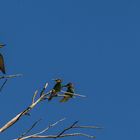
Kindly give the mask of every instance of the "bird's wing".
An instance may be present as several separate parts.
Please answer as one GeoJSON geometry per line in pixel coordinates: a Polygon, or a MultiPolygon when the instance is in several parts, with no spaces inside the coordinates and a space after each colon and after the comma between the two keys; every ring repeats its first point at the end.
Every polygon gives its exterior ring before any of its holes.
{"type": "Polygon", "coordinates": [[[69,95],[65,95],[65,97],[64,97],[60,100],[61,104],[63,102],[67,102],[71,97],[69,95]]]}
{"type": "Polygon", "coordinates": [[[0,54],[0,69],[5,75],[5,71],[4,60],[2,54],[0,54]]]}

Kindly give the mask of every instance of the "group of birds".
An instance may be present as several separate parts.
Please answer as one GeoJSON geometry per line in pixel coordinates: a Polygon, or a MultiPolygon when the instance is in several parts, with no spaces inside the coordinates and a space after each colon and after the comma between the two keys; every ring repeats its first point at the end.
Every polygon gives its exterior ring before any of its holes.
{"type": "MultiPolygon", "coordinates": [[[[7,73],[5,71],[4,59],[2,54],[0,52],[0,72],[1,70],[3,74],[7,73]]],[[[3,44],[0,44],[0,48],[2,48],[7,45],[3,44]]]]}
{"type": "MultiPolygon", "coordinates": [[[[64,85],[62,85],[62,80],[60,79],[55,79],[55,83],[56,82],[52,90],[51,91],[48,99],[49,101],[53,99],[52,98],[57,96],[58,93],[62,91],[63,88],[67,88],[66,93],[65,91],[63,98],[59,101],[62,102],[66,102],[71,98],[74,96],[74,88],[73,83],[69,82],[68,84],[64,85]]],[[[2,54],[0,52],[0,70],[3,74],[7,73],[5,71],[4,59],[2,54]]],[[[3,44],[0,44],[0,48],[2,48],[7,45],[3,44]]]]}
{"type": "Polygon", "coordinates": [[[62,91],[63,88],[67,88],[66,92],[64,93],[64,97],[59,101],[62,102],[66,102],[71,98],[74,96],[74,88],[73,83],[69,82],[68,84],[64,85],[62,85],[62,80],[60,79],[55,79],[56,84],[54,86],[50,93],[48,100],[48,101],[52,100],[52,98],[57,96],[58,93],[62,91]]]}

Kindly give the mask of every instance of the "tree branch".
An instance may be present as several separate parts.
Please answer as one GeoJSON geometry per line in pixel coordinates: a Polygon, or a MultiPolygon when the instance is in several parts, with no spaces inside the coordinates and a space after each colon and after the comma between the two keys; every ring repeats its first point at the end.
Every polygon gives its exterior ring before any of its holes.
{"type": "Polygon", "coordinates": [[[21,74],[16,74],[14,75],[6,75],[0,76],[0,79],[5,79],[5,80],[1,87],[0,88],[0,93],[7,82],[9,78],[13,78],[18,77],[23,75],[21,74]]]}
{"type": "Polygon", "coordinates": [[[55,126],[59,123],[65,120],[65,118],[64,118],[60,120],[59,120],[56,122],[50,125],[46,128],[40,132],[39,132],[33,135],[38,135],[42,134],[47,131],[51,128],[55,126]]]}
{"type": "Polygon", "coordinates": [[[36,90],[33,96],[32,101],[32,105],[35,101],[35,98],[38,92],[38,90],[36,90]]]}
{"type": "Polygon", "coordinates": [[[14,75],[6,75],[0,76],[0,79],[3,79],[8,78],[6,79],[18,77],[22,76],[22,74],[16,74],[14,75]]]}
{"type": "MultiPolygon", "coordinates": [[[[19,140],[26,139],[30,138],[32,136],[39,135],[47,131],[51,128],[55,126],[59,123],[65,120],[65,118],[61,119],[54,123],[49,125],[48,127],[41,131],[32,135],[26,136],[22,134],[21,137],[20,137],[14,140],[19,140]]],[[[31,126],[36,126],[34,124],[31,126]]],[[[32,129],[34,128],[32,127],[31,127],[32,129]]],[[[29,130],[30,130],[30,129],[29,128],[29,130]]],[[[26,132],[26,134],[27,134],[27,133],[26,132]]]]}
{"type": "MultiPolygon", "coordinates": [[[[3,126],[3,127],[0,128],[0,133],[4,131],[16,123],[22,116],[27,115],[29,111],[35,107],[41,100],[42,102],[43,97],[44,99],[45,94],[42,95],[42,96],[38,98],[34,103],[33,101],[29,107],[28,107],[23,111],[17,115],[3,126]]],[[[48,85],[48,83],[46,83],[44,87],[46,89],[48,85]]]]}
{"type": "MultiPolygon", "coordinates": [[[[29,111],[33,109],[38,103],[44,100],[48,99],[48,97],[50,93],[50,91],[46,93],[45,92],[46,89],[48,85],[48,83],[46,83],[40,93],[40,97],[35,101],[35,97],[37,96],[38,91],[35,91],[34,95],[33,96],[31,105],[27,107],[24,111],[21,112],[8,122],[3,126],[0,128],[0,133],[4,131],[13,125],[23,116],[29,114],[29,111]]],[[[20,75],[10,75],[5,78],[12,78],[20,75]]],[[[55,97],[64,97],[65,95],[66,94],[61,95],[63,94],[59,94],[55,97]]],[[[83,97],[83,95],[75,94],[73,95],[83,97]]],[[[0,78],[1,80],[1,76],[0,78]]]]}
{"type": "Polygon", "coordinates": [[[38,124],[41,120],[42,119],[40,119],[36,121],[27,131],[23,133],[20,137],[21,138],[25,136],[38,124]]]}
{"type": "MultiPolygon", "coordinates": [[[[83,97],[87,97],[84,95],[74,93],[73,95],[76,96],[83,97]]],[[[61,90],[62,93],[71,93],[69,92],[68,92],[61,90]]]]}
{"type": "Polygon", "coordinates": [[[73,124],[66,128],[60,133],[56,135],[40,135],[42,134],[49,130],[52,126],[53,127],[62,121],[66,119],[65,118],[63,119],[62,119],[58,121],[53,124],[49,125],[48,127],[41,131],[37,133],[31,135],[25,136],[19,138],[13,139],[16,140],[26,140],[32,138],[60,138],[74,136],[82,136],[90,138],[97,138],[94,136],[83,133],[78,133],[80,132],[76,133],[72,133],[68,134],[70,133],[64,134],[64,133],[69,130],[75,128],[84,128],[95,129],[99,127],[93,126],[81,126],[75,125],[79,122],[77,121],[73,123],[73,124]]]}
{"type": "Polygon", "coordinates": [[[54,139],[59,138],[69,137],[76,136],[82,136],[94,139],[97,137],[95,136],[90,135],[83,133],[72,133],[68,134],[64,134],[58,137],[56,136],[58,135],[45,135],[47,136],[41,135],[33,135],[25,137],[18,139],[13,139],[16,140],[24,140],[32,138],[54,138],[52,139],[56,138],[54,139]]]}
{"type": "Polygon", "coordinates": [[[69,127],[65,129],[60,133],[56,136],[59,137],[67,131],[73,128],[78,122],[77,120],[76,122],[75,122],[69,127]]]}
{"type": "Polygon", "coordinates": [[[8,80],[8,79],[5,79],[5,80],[1,87],[0,88],[0,93],[7,82],[8,80]]]}

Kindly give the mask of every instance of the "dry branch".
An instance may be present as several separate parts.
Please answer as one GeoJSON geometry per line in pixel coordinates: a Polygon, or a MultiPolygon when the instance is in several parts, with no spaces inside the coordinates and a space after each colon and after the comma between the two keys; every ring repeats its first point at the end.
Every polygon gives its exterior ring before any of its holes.
{"type": "Polygon", "coordinates": [[[90,138],[95,138],[95,136],[90,135],[83,133],[77,132],[79,133],[71,133],[69,134],[70,133],[64,134],[64,133],[69,130],[75,128],[84,128],[95,129],[99,127],[93,126],[81,126],[75,125],[79,122],[77,121],[75,122],[71,125],[63,130],[63,131],[56,135],[57,134],[53,135],[44,135],[42,134],[48,131],[48,130],[56,125],[65,119],[66,118],[62,119],[58,121],[53,124],[48,126],[48,127],[41,131],[37,133],[35,133],[31,135],[20,137],[13,140],[25,140],[33,138],[60,138],[74,136],[84,136],[90,138]]]}
{"type": "Polygon", "coordinates": [[[73,128],[78,122],[77,120],[76,122],[75,122],[69,127],[65,129],[60,133],[56,136],[59,137],[67,131],[73,128]]]}
{"type": "MultiPolygon", "coordinates": [[[[76,96],[83,97],[87,97],[84,95],[74,93],[73,95],[76,96]]],[[[72,93],[61,90],[62,93],[70,93],[70,94],[72,93]]]]}
{"type": "MultiPolygon", "coordinates": [[[[42,102],[43,97],[44,99],[45,94],[42,95],[42,96],[38,98],[34,103],[33,101],[29,107],[28,107],[23,111],[17,115],[3,126],[3,127],[0,128],[0,132],[3,132],[4,131],[13,125],[23,116],[29,113],[29,111],[35,107],[41,100],[42,102]]],[[[45,90],[47,88],[48,84],[47,82],[44,87],[45,87],[45,90]]]]}
{"type": "Polygon", "coordinates": [[[5,79],[5,80],[1,87],[0,88],[0,93],[7,82],[8,80],[8,79],[5,79]]]}
{"type": "MultiPolygon", "coordinates": [[[[3,126],[0,128],[0,133],[4,131],[16,123],[19,119],[25,115],[29,114],[29,111],[33,109],[38,103],[49,98],[49,95],[51,91],[50,91],[46,93],[45,92],[46,89],[48,85],[48,83],[46,83],[40,93],[40,97],[36,100],[35,99],[37,95],[38,91],[36,90],[32,98],[32,102],[30,106],[28,106],[25,110],[21,112],[8,122],[3,126]]],[[[8,76],[6,77],[8,78],[10,78],[18,76],[20,75],[10,75],[8,76]]],[[[59,94],[55,97],[63,97],[66,95],[64,94],[59,94]]],[[[84,97],[84,95],[76,94],[73,95],[77,96],[84,97]]],[[[64,92],[63,90],[62,92],[64,92]]]]}
{"type": "Polygon", "coordinates": [[[35,101],[35,99],[38,92],[38,90],[36,90],[33,96],[32,101],[32,105],[35,101]]]}
{"type": "Polygon", "coordinates": [[[6,79],[18,77],[23,75],[21,74],[16,74],[14,75],[6,75],[0,76],[0,79],[5,79],[6,77],[6,79]]]}
{"type": "Polygon", "coordinates": [[[20,137],[21,138],[25,136],[38,124],[41,120],[42,119],[40,119],[36,121],[27,131],[23,133],[20,137]]]}
{"type": "Polygon", "coordinates": [[[16,140],[26,140],[32,138],[54,138],[52,139],[56,138],[54,139],[59,138],[69,137],[76,136],[82,136],[94,139],[97,137],[95,136],[90,135],[83,133],[70,133],[68,134],[64,134],[58,137],[56,136],[58,135],[45,135],[47,136],[43,135],[34,135],[25,137],[18,139],[13,139],[16,140]]]}
{"type": "Polygon", "coordinates": [[[16,74],[14,75],[6,75],[0,76],[0,79],[5,79],[5,80],[1,87],[0,88],[0,93],[7,82],[9,80],[7,79],[18,77],[23,75],[21,74],[16,74]]]}

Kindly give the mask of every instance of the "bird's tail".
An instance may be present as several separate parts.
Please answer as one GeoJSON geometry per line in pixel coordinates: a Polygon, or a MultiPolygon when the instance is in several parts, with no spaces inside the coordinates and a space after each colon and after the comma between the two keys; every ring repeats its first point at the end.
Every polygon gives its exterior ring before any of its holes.
{"type": "Polygon", "coordinates": [[[67,97],[63,97],[60,101],[61,103],[66,102],[70,99],[67,97]]]}

